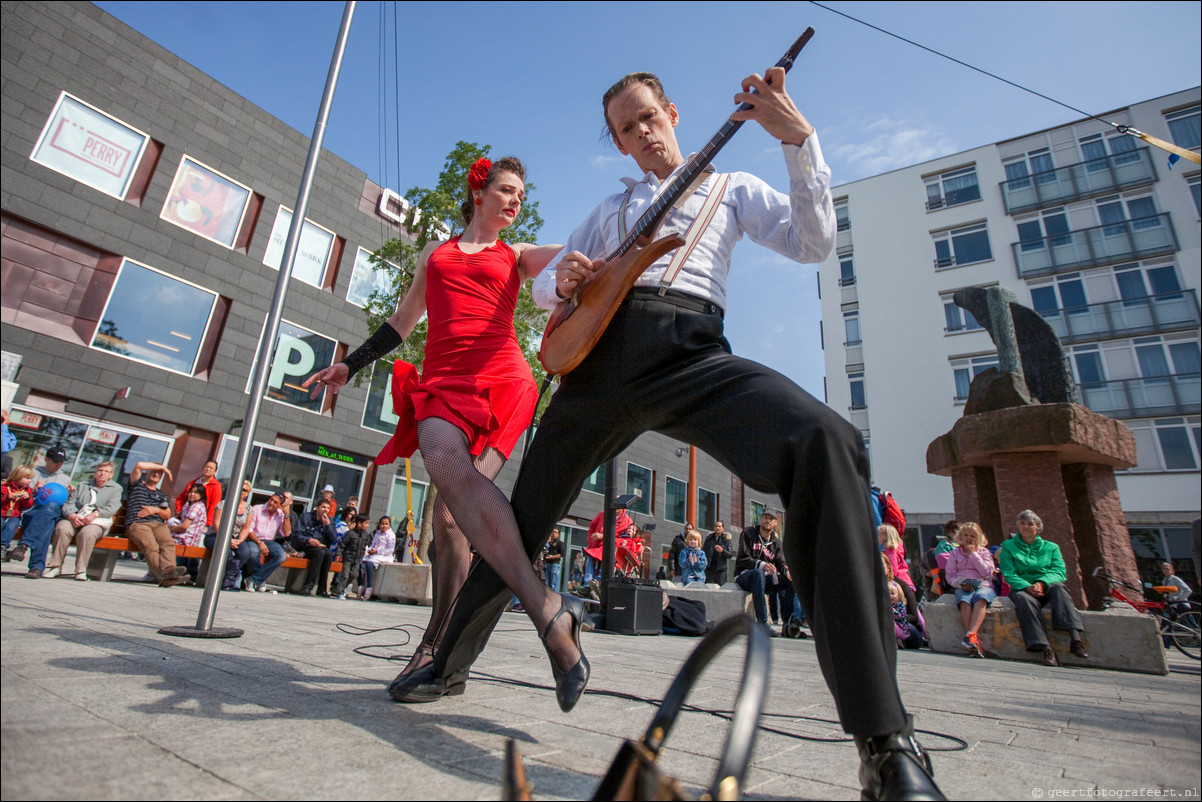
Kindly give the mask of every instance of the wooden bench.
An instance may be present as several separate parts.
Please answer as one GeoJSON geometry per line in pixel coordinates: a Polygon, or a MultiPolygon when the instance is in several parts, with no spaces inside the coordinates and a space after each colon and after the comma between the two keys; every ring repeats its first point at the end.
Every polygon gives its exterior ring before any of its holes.
{"type": "MultiPolygon", "coordinates": [[[[136,552],[140,550],[126,537],[108,536],[97,540],[86,572],[90,580],[103,581],[111,580],[113,570],[122,552],[136,552]]],[[[303,584],[308,565],[308,559],[293,555],[287,558],[276,571],[286,571],[282,584],[288,592],[298,592],[303,584]]],[[[186,546],[176,543],[176,558],[182,557],[202,560],[198,580],[202,585],[207,575],[211,558],[211,550],[201,547],[186,546]]],[[[341,573],[343,566],[342,561],[331,563],[330,570],[334,573],[341,573]]]]}

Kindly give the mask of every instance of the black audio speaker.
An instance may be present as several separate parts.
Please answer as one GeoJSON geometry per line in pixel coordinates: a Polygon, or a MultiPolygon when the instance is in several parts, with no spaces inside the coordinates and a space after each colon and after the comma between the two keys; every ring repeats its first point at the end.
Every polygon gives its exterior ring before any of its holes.
{"type": "Polygon", "coordinates": [[[663,592],[659,587],[631,583],[620,580],[611,580],[607,587],[606,630],[625,635],[658,635],[662,633],[662,624],[663,592]]]}

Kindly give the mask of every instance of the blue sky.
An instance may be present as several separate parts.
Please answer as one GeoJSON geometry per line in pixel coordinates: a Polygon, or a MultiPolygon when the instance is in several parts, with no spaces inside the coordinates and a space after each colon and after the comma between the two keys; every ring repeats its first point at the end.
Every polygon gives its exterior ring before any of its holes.
{"type": "MultiPolygon", "coordinates": [[[[817,129],[836,185],[1079,118],[1078,114],[806,2],[646,2],[359,3],[325,141],[325,148],[364,170],[375,181],[400,192],[434,183],[447,153],[459,139],[493,145],[493,155],[516,154],[526,162],[545,223],[540,240],[560,243],[602,197],[619,189],[618,178],[636,171],[602,136],[601,94],[627,71],[657,72],[682,115],[677,135],[685,152],[699,149],[722,124],[743,77],[772,65],[808,24],[818,31],[786,79],[791,95],[817,129]]],[[[828,2],[831,7],[1095,115],[1202,83],[1201,4],[1194,2],[828,2]]],[[[342,13],[341,2],[99,2],[99,6],[307,136],[311,134],[342,13]]],[[[824,376],[815,271],[745,242],[735,250],[726,330],[736,352],[777,368],[821,399],[824,376]]],[[[718,169],[751,171],[782,190],[787,183],[779,148],[758,126],[748,125],[718,154],[718,169]]]]}

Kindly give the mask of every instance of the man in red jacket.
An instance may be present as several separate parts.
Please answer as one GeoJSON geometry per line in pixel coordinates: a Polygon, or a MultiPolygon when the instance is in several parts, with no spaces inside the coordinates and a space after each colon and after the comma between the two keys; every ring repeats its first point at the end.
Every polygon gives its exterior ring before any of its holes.
{"type": "Polygon", "coordinates": [[[183,505],[192,486],[198,483],[202,485],[205,498],[206,514],[206,525],[212,528],[214,511],[222,498],[222,490],[220,482],[215,478],[218,466],[215,460],[205,461],[201,476],[188,482],[175,501],[175,514],[180,515],[183,505]]]}

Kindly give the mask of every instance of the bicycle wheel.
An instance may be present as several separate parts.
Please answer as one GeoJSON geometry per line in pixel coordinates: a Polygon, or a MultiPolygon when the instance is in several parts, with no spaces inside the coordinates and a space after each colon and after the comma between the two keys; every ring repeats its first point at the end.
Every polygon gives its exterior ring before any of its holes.
{"type": "Polygon", "coordinates": [[[1202,615],[1197,604],[1191,603],[1190,608],[1185,612],[1178,614],[1176,618],[1170,622],[1166,632],[1175,647],[1185,655],[1196,660],[1202,660],[1202,615]]]}

